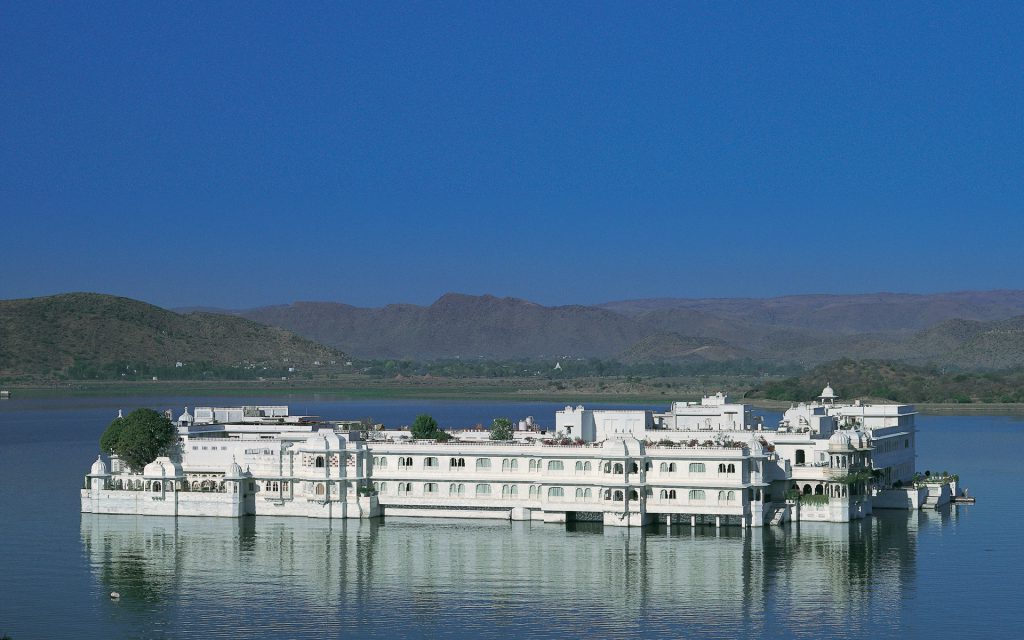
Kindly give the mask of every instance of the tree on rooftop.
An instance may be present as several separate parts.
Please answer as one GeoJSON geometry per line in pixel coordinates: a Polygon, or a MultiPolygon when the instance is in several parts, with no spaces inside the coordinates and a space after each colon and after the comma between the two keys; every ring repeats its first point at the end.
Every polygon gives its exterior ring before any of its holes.
{"type": "Polygon", "coordinates": [[[140,471],[150,462],[160,455],[166,453],[177,440],[176,429],[167,417],[151,409],[141,408],[112,421],[100,438],[100,449],[109,454],[115,454],[133,470],[140,471]]]}
{"type": "Polygon", "coordinates": [[[490,431],[490,440],[512,440],[513,438],[512,422],[507,418],[497,418],[493,420],[490,431]]]}
{"type": "Polygon", "coordinates": [[[412,437],[416,439],[437,439],[437,435],[440,430],[437,421],[427,414],[419,414],[416,418],[410,429],[412,437]]]}

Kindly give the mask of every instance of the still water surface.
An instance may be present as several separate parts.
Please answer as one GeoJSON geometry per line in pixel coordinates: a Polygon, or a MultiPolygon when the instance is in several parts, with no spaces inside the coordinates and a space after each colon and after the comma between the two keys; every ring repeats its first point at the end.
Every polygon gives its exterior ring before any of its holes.
{"type": "Polygon", "coordinates": [[[335,418],[373,417],[390,425],[409,423],[417,413],[429,412],[446,425],[470,425],[500,416],[533,416],[550,425],[556,405],[433,401],[346,401],[298,398],[105,398],[5,401],[0,403],[0,629],[14,638],[346,637],[361,638],[503,637],[714,638],[753,637],[847,638],[1024,637],[1024,508],[1019,498],[1019,453],[1024,450],[1024,422],[1015,417],[919,417],[919,469],[958,471],[979,504],[922,512],[881,511],[873,518],[848,525],[819,523],[750,530],[656,526],[639,531],[580,525],[392,518],[371,522],[334,522],[260,517],[238,520],[80,515],[77,489],[95,456],[98,437],[118,408],[275,403],[290,403],[295,411],[335,418]],[[112,589],[123,594],[119,603],[108,600],[112,589]]]}

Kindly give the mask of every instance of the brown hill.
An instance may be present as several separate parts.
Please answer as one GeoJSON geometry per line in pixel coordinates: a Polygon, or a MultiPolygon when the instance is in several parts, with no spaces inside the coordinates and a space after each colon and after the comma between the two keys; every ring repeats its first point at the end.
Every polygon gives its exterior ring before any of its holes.
{"type": "Polygon", "coordinates": [[[1009,367],[1024,363],[1013,327],[988,326],[1024,312],[1024,292],[1006,291],[923,295],[898,294],[794,296],[759,300],[653,300],[624,302],[592,307],[578,305],[547,307],[520,299],[447,294],[428,306],[402,304],[376,308],[361,308],[338,303],[306,302],[233,312],[261,323],[284,328],[360,357],[426,359],[459,357],[522,358],[561,356],[615,358],[656,362],[697,356],[702,352],[689,353],[690,339],[705,343],[708,359],[746,358],[811,365],[840,358],[879,358],[977,368],[1009,367]]]}
{"type": "Polygon", "coordinates": [[[702,362],[711,361],[718,362],[751,357],[752,353],[732,346],[720,339],[684,336],[674,333],[657,333],[646,337],[619,354],[618,360],[628,364],[654,362],[702,362]]]}
{"type": "Polygon", "coordinates": [[[844,333],[906,332],[924,329],[946,320],[957,319],[992,321],[1024,314],[1024,290],[976,291],[930,294],[910,294],[888,293],[845,295],[815,294],[758,299],[752,298],[708,299],[663,298],[620,301],[597,305],[602,308],[633,316],[640,316],[657,310],[684,309],[699,311],[716,316],[765,326],[807,329],[815,332],[844,333]]]}
{"type": "Polygon", "coordinates": [[[48,375],[66,372],[73,367],[103,367],[111,363],[130,362],[156,367],[173,367],[176,362],[205,362],[216,366],[309,364],[316,360],[341,359],[344,354],[281,329],[265,326],[243,318],[207,313],[180,314],[131,299],[91,293],[71,293],[46,297],[0,301],[0,375],[48,375]]]}

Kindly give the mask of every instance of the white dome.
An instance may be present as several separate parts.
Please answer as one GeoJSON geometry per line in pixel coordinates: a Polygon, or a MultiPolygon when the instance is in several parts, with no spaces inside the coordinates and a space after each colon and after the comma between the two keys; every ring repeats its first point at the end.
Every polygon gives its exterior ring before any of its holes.
{"type": "Polygon", "coordinates": [[[163,465],[157,459],[145,466],[143,472],[143,477],[163,477],[165,474],[163,465]]]}
{"type": "Polygon", "coordinates": [[[243,471],[239,464],[233,459],[232,463],[225,472],[225,479],[237,479],[243,477],[243,471]]]}
{"type": "Polygon", "coordinates": [[[748,445],[751,455],[762,455],[764,451],[763,450],[763,446],[757,437],[752,437],[748,445]]]}
{"type": "Polygon", "coordinates": [[[178,423],[181,424],[187,423],[190,424],[194,422],[194,417],[189,413],[187,405],[184,411],[185,412],[180,415],[178,419],[178,423]]]}
{"type": "Polygon", "coordinates": [[[851,441],[850,437],[846,432],[840,431],[835,431],[829,439],[829,449],[847,450],[851,448],[851,441]]]}
{"type": "Polygon", "coordinates": [[[97,460],[93,463],[91,468],[90,475],[99,476],[107,475],[107,468],[101,457],[98,454],[97,460]]]}
{"type": "Polygon", "coordinates": [[[819,397],[822,399],[834,399],[838,398],[834,391],[830,384],[827,384],[819,397]]]}

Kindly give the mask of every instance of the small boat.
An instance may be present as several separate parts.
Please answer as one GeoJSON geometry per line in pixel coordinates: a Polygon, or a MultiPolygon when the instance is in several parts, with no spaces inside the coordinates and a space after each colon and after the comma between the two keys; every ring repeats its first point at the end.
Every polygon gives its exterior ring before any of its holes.
{"type": "Polygon", "coordinates": [[[120,597],[121,597],[119,592],[114,591],[110,593],[110,599],[115,601],[120,599],[120,597]]]}

